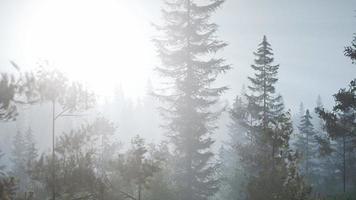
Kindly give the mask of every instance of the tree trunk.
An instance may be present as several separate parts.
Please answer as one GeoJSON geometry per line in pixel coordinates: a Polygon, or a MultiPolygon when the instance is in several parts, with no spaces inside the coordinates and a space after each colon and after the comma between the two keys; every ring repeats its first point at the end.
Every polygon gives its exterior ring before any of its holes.
{"type": "Polygon", "coordinates": [[[52,101],[52,181],[53,179],[52,188],[52,199],[55,200],[55,194],[56,190],[55,183],[55,151],[55,120],[55,101],[52,101]]]}
{"type": "Polygon", "coordinates": [[[142,186],[140,182],[138,185],[138,200],[141,200],[141,196],[142,186]]]}
{"type": "Polygon", "coordinates": [[[309,147],[309,136],[307,132],[306,135],[306,141],[307,139],[306,144],[306,177],[309,178],[309,151],[308,153],[309,147]]]}
{"type": "Polygon", "coordinates": [[[344,134],[343,139],[343,191],[345,194],[346,190],[346,137],[344,134]]]}

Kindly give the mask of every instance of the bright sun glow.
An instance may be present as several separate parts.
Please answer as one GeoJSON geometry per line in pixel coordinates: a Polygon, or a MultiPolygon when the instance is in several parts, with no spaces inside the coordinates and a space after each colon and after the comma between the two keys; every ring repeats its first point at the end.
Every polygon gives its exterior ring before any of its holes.
{"type": "Polygon", "coordinates": [[[139,97],[145,94],[145,85],[152,71],[152,60],[155,56],[150,37],[152,36],[151,29],[149,22],[138,8],[133,9],[129,2],[131,1],[115,0],[48,0],[40,3],[33,12],[26,24],[25,53],[29,55],[30,59],[36,62],[40,60],[47,60],[65,72],[72,78],[83,82],[94,89],[98,93],[104,95],[110,95],[117,86],[121,85],[127,95],[134,98],[139,97]]]}

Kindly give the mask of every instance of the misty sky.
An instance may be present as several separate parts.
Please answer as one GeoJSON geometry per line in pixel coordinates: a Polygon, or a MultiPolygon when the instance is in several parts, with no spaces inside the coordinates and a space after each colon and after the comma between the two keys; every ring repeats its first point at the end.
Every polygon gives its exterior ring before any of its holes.
{"type": "MultiPolygon", "coordinates": [[[[113,74],[110,70],[115,69],[118,76],[100,80],[102,89],[107,85],[122,84],[127,93],[134,97],[142,95],[148,78],[155,79],[152,70],[158,63],[154,47],[150,41],[155,34],[150,22],[160,22],[160,12],[161,0],[90,0],[86,1],[78,0],[0,0],[0,69],[5,70],[11,69],[8,60],[14,60],[24,66],[35,65],[37,58],[45,59],[49,56],[69,73],[73,72],[87,74],[89,78],[94,79],[93,75],[106,76],[113,74]],[[104,6],[96,6],[98,2],[104,6]],[[138,78],[133,77],[138,72],[138,78]],[[60,55],[52,58],[53,54],[60,55]],[[125,81],[117,81],[121,78],[125,81]],[[104,73],[100,70],[109,72],[104,73]]],[[[263,35],[267,35],[275,54],[275,61],[280,64],[278,91],[283,95],[287,107],[295,110],[302,100],[308,109],[314,107],[319,93],[326,104],[331,105],[332,95],[340,88],[346,86],[351,79],[355,77],[356,69],[347,58],[343,56],[343,48],[351,42],[353,33],[356,32],[356,1],[348,0],[337,1],[333,0],[301,0],[297,1],[279,0],[228,0],[212,19],[220,26],[218,37],[228,42],[229,46],[219,54],[224,56],[234,69],[222,78],[223,83],[228,84],[231,89],[225,96],[230,102],[247,80],[247,76],[251,74],[250,65],[254,60],[253,52],[262,39],[263,35]]]]}

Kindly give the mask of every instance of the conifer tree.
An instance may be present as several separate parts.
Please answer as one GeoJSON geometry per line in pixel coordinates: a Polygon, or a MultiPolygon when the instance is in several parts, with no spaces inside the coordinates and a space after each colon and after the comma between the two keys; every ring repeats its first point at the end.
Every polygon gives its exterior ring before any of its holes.
{"type": "Polygon", "coordinates": [[[299,108],[299,113],[298,113],[300,118],[302,118],[305,114],[305,110],[303,102],[301,102],[299,108]]]}
{"type": "MultiPolygon", "coordinates": [[[[14,177],[9,177],[7,173],[5,171],[5,165],[0,164],[0,199],[3,200],[10,200],[15,199],[16,195],[16,192],[18,188],[16,184],[16,181],[14,177]]],[[[0,149],[0,162],[4,154],[0,149]]]]}
{"type": "MultiPolygon", "coordinates": [[[[251,83],[248,87],[249,91],[246,95],[247,103],[247,110],[249,117],[249,122],[245,123],[255,141],[260,148],[264,148],[264,151],[270,152],[269,160],[272,160],[271,166],[273,171],[274,165],[274,160],[278,152],[279,154],[279,147],[285,145],[290,133],[286,132],[281,132],[278,136],[273,128],[277,127],[277,123],[279,120],[284,121],[289,119],[281,119],[287,115],[283,115],[284,106],[281,96],[276,94],[275,88],[278,78],[277,79],[279,65],[273,65],[274,60],[271,46],[268,42],[265,35],[262,42],[259,45],[257,51],[254,53],[257,58],[255,60],[255,64],[251,65],[252,68],[255,72],[253,77],[248,77],[251,83]]],[[[292,127],[288,127],[289,130],[292,127]]]]}
{"type": "Polygon", "coordinates": [[[166,0],[164,9],[162,11],[164,23],[155,27],[163,34],[154,40],[163,66],[156,69],[167,82],[167,86],[158,92],[157,96],[163,102],[162,113],[167,121],[166,127],[171,141],[175,148],[176,165],[175,174],[178,191],[178,199],[185,200],[204,200],[213,195],[218,190],[218,181],[214,176],[216,165],[211,163],[214,154],[211,150],[211,146],[215,141],[209,136],[216,128],[215,121],[220,113],[209,109],[218,101],[219,97],[228,87],[212,87],[218,75],[230,69],[229,65],[224,64],[225,59],[212,56],[227,44],[216,38],[217,24],[210,22],[211,15],[223,4],[225,0],[214,0],[203,2],[195,0],[166,0]]]}
{"type": "Polygon", "coordinates": [[[354,34],[354,36],[353,41],[352,41],[350,46],[345,47],[344,51],[344,55],[347,57],[348,57],[353,61],[351,62],[355,63],[356,57],[356,34],[354,34]]]}
{"type": "MultiPolygon", "coordinates": [[[[12,171],[13,175],[17,177],[17,179],[22,180],[26,179],[27,174],[26,173],[26,159],[25,154],[26,156],[25,140],[24,136],[22,132],[18,131],[16,135],[14,136],[13,141],[11,156],[11,160],[13,164],[12,171]]],[[[20,189],[22,191],[24,191],[25,187],[25,183],[21,180],[20,189]]]]}
{"type": "Polygon", "coordinates": [[[217,199],[236,200],[240,200],[246,199],[246,187],[248,175],[243,168],[241,161],[241,157],[239,153],[240,148],[236,148],[249,141],[249,139],[246,134],[239,134],[246,131],[245,127],[241,126],[240,121],[240,116],[247,112],[246,111],[245,99],[246,91],[242,88],[240,96],[236,97],[231,109],[229,111],[231,121],[228,125],[229,136],[225,146],[220,147],[219,156],[221,164],[220,169],[220,175],[222,180],[220,185],[220,189],[217,195],[217,199]]]}
{"type": "Polygon", "coordinates": [[[268,124],[273,122],[274,118],[278,117],[283,111],[284,107],[281,96],[275,94],[275,85],[278,80],[277,76],[279,67],[279,65],[273,65],[274,58],[271,46],[268,42],[266,36],[264,36],[262,41],[259,46],[257,50],[254,54],[257,58],[255,60],[255,64],[251,65],[252,68],[255,72],[254,77],[248,77],[251,83],[248,87],[251,93],[247,95],[248,102],[250,103],[249,108],[250,110],[254,111],[254,116],[257,120],[261,120],[262,124],[263,131],[267,132],[268,124]]]}
{"type": "Polygon", "coordinates": [[[32,133],[32,129],[29,127],[25,134],[19,131],[17,133],[14,137],[13,141],[12,152],[11,160],[13,164],[12,170],[12,174],[15,178],[18,183],[18,187],[19,193],[28,192],[32,186],[31,181],[31,174],[34,168],[35,163],[38,155],[36,145],[34,141],[34,137],[32,133]]]}
{"type": "Polygon", "coordinates": [[[153,175],[159,171],[159,160],[155,160],[147,155],[148,154],[148,150],[144,141],[141,137],[135,136],[131,142],[131,148],[126,155],[122,155],[121,158],[119,168],[125,180],[129,182],[133,182],[137,188],[137,195],[136,200],[142,200],[142,193],[145,188],[147,189],[149,184],[149,179],[153,177],[153,175]]]}
{"type": "MultiPolygon", "coordinates": [[[[351,155],[355,152],[356,146],[354,142],[356,139],[355,131],[356,123],[356,78],[349,83],[348,88],[343,88],[338,91],[334,96],[335,104],[331,112],[321,107],[317,107],[316,111],[324,122],[324,127],[329,137],[337,143],[341,145],[341,151],[338,152],[341,157],[340,162],[341,160],[342,184],[343,192],[345,193],[347,188],[348,178],[353,178],[352,176],[348,176],[348,174],[355,176],[356,175],[351,172],[355,171],[356,165],[350,162],[352,156],[347,156],[348,154],[351,155]]],[[[355,45],[356,37],[354,37],[351,46],[346,47],[344,51],[345,56],[349,57],[355,65],[356,54],[355,53],[355,45]]]]}
{"type": "Polygon", "coordinates": [[[38,156],[38,152],[35,141],[32,129],[33,128],[29,127],[26,132],[24,137],[25,141],[25,149],[26,167],[28,172],[30,172],[34,166],[34,164],[38,156]]]}
{"type": "Polygon", "coordinates": [[[242,142],[237,147],[244,168],[248,174],[248,183],[246,187],[247,195],[247,199],[259,200],[264,199],[303,199],[307,197],[309,190],[298,172],[296,163],[297,155],[292,152],[289,147],[289,142],[293,129],[290,113],[284,111],[284,107],[281,96],[275,93],[275,85],[279,79],[277,77],[279,65],[274,65],[271,46],[268,42],[265,35],[257,50],[255,64],[251,66],[255,73],[254,77],[248,77],[251,83],[248,87],[245,97],[245,102],[240,98],[235,102],[239,109],[232,110],[231,118],[243,128],[239,130],[241,135],[245,135],[247,142],[242,142]]]}
{"type": "Polygon", "coordinates": [[[296,144],[298,153],[301,153],[302,161],[301,172],[302,170],[304,177],[308,178],[309,182],[313,182],[314,179],[317,179],[321,177],[315,177],[316,173],[316,165],[315,160],[318,153],[318,144],[316,138],[316,133],[314,129],[314,125],[312,123],[312,117],[310,114],[309,110],[307,109],[305,113],[301,118],[299,128],[298,126],[299,131],[296,144]]]}
{"type": "Polygon", "coordinates": [[[12,66],[15,68],[18,73],[17,74],[3,73],[0,74],[0,91],[1,95],[0,100],[0,121],[11,121],[15,120],[18,114],[17,105],[20,104],[30,104],[34,102],[36,98],[35,79],[33,73],[22,73],[17,65],[12,61],[11,62],[12,66]]]}
{"type": "Polygon", "coordinates": [[[5,200],[11,200],[15,199],[16,195],[17,185],[16,187],[16,182],[14,177],[0,177],[0,199],[5,200]]]}
{"type": "Polygon", "coordinates": [[[56,145],[56,157],[55,155],[56,163],[56,180],[53,179],[52,162],[52,157],[50,153],[42,154],[35,164],[33,175],[33,179],[41,184],[43,190],[41,195],[43,199],[50,199],[53,195],[51,191],[55,182],[56,186],[56,198],[61,199],[100,199],[103,182],[97,163],[94,162],[99,156],[98,149],[100,142],[97,137],[100,131],[106,132],[102,128],[106,127],[99,125],[96,120],[94,123],[82,125],[80,128],[66,132],[59,136],[56,145]]]}

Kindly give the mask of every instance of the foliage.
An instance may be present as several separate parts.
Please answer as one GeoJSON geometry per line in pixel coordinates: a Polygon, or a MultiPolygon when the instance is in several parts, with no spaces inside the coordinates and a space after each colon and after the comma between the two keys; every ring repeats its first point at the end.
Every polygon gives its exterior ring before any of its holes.
{"type": "Polygon", "coordinates": [[[231,117],[237,128],[235,134],[241,134],[242,140],[237,142],[236,147],[241,158],[242,165],[248,175],[248,182],[246,186],[247,199],[257,200],[262,199],[306,199],[309,193],[309,188],[304,182],[296,168],[296,164],[298,160],[298,154],[292,152],[289,147],[290,136],[293,132],[293,128],[289,111],[284,113],[284,106],[281,96],[275,94],[275,85],[278,80],[277,76],[279,65],[273,65],[272,48],[264,35],[262,43],[260,43],[256,53],[255,64],[250,66],[255,70],[255,77],[248,77],[252,85],[248,86],[249,92],[242,97],[236,99],[234,107],[231,111],[231,117]]]}
{"type": "Polygon", "coordinates": [[[8,121],[15,120],[18,114],[17,104],[31,104],[36,101],[35,78],[33,74],[29,72],[22,73],[15,63],[11,62],[12,65],[14,66],[18,73],[17,74],[1,73],[0,76],[0,121],[8,121]]]}
{"type": "Polygon", "coordinates": [[[212,87],[219,74],[229,70],[231,66],[224,64],[224,58],[215,58],[214,54],[227,45],[216,38],[217,24],[210,22],[211,15],[223,4],[225,0],[216,0],[205,2],[190,0],[167,0],[162,11],[164,21],[162,25],[155,25],[162,34],[154,39],[162,66],[156,69],[167,84],[165,88],[157,92],[156,96],[162,101],[161,112],[166,121],[165,125],[171,143],[175,148],[174,153],[176,163],[174,172],[175,182],[179,191],[178,199],[204,200],[213,195],[218,189],[218,181],[215,175],[217,166],[211,162],[214,155],[210,148],[214,141],[209,135],[217,128],[214,122],[218,117],[219,113],[210,109],[217,101],[220,96],[228,87],[212,87]]]}

